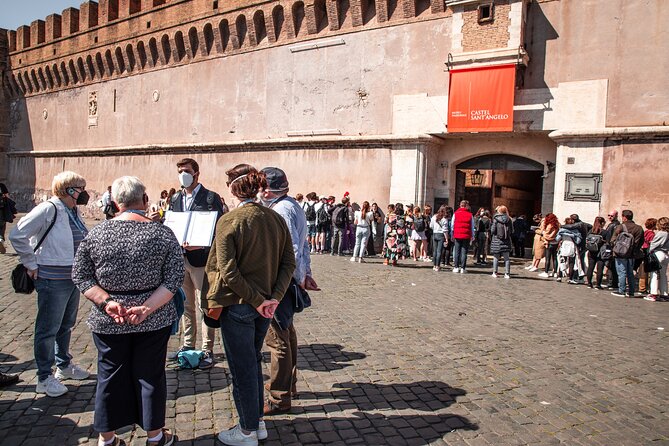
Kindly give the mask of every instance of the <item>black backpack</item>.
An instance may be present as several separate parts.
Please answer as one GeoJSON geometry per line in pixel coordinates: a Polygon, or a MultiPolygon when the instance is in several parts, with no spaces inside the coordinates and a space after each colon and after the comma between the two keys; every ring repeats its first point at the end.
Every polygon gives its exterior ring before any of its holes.
{"type": "Polygon", "coordinates": [[[323,204],[317,213],[317,223],[320,225],[327,225],[331,224],[331,216],[329,213],[325,204],[323,204]]]}
{"type": "Polygon", "coordinates": [[[415,220],[414,225],[414,230],[418,232],[422,232],[425,231],[426,227],[424,218],[420,217],[419,217],[415,220]]]}
{"type": "Polygon", "coordinates": [[[590,233],[592,234],[588,234],[585,240],[585,246],[588,251],[594,254],[598,253],[603,243],[603,236],[600,234],[596,234],[590,233]]]}
{"type": "Polygon", "coordinates": [[[338,206],[333,213],[334,225],[339,228],[344,228],[348,220],[348,209],[344,206],[338,206]]]}
{"type": "Polygon", "coordinates": [[[315,221],[316,219],[315,204],[311,205],[307,203],[305,211],[305,213],[307,221],[315,221]]]}
{"type": "Polygon", "coordinates": [[[623,223],[623,228],[621,232],[616,239],[612,250],[615,257],[622,258],[632,258],[634,249],[634,239],[633,235],[629,232],[623,223]]]}
{"type": "Polygon", "coordinates": [[[497,225],[496,230],[496,237],[501,240],[506,240],[509,238],[508,227],[507,225],[499,221],[495,221],[496,225],[497,225]]]}

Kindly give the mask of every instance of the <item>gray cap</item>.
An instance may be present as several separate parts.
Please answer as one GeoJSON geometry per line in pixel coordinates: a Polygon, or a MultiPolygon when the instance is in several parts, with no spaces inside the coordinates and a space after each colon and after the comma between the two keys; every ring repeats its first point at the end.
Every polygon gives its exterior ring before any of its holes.
{"type": "Polygon", "coordinates": [[[286,175],[284,171],[278,168],[274,167],[266,167],[261,170],[266,176],[269,191],[276,191],[280,192],[284,191],[289,188],[289,184],[286,175]]]}

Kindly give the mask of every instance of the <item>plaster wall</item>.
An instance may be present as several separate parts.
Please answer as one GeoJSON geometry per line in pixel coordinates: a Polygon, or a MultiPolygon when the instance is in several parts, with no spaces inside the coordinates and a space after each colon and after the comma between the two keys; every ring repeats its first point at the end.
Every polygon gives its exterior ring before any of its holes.
{"type": "MultiPolygon", "coordinates": [[[[277,47],[160,70],[51,94],[34,96],[18,101],[26,101],[25,113],[15,120],[16,128],[10,143],[13,150],[66,150],[164,143],[199,143],[213,141],[234,141],[286,137],[288,132],[315,132],[334,129],[344,135],[380,135],[392,133],[393,96],[423,94],[440,97],[447,94],[448,74],[443,67],[443,60],[450,47],[449,19],[439,19],[341,36],[346,44],[292,53],[289,46],[277,47]],[[98,91],[98,126],[88,128],[88,94],[92,91],[98,91]],[[154,102],[154,91],[160,95],[158,101],[154,102]]],[[[412,127],[408,123],[401,131],[409,131],[412,127]]],[[[421,121],[414,117],[417,126],[421,121]]]]}
{"type": "Polygon", "coordinates": [[[599,141],[584,141],[582,142],[572,142],[558,145],[556,160],[555,180],[553,212],[561,222],[572,213],[578,214],[581,220],[591,223],[599,214],[600,202],[565,201],[566,173],[602,173],[603,142],[599,141]],[[574,158],[574,164],[568,164],[568,158],[574,158]]]}
{"type": "Polygon", "coordinates": [[[613,209],[620,211],[624,209],[631,209],[634,213],[634,220],[640,225],[648,218],[654,217],[669,216],[669,158],[669,143],[655,140],[647,141],[611,141],[603,145],[603,191],[601,205],[601,216],[613,209]]]}
{"type": "Polygon", "coordinates": [[[526,34],[526,47],[530,56],[530,63],[524,75],[524,87],[529,89],[555,87],[560,83],[598,79],[608,79],[608,106],[606,110],[606,127],[662,125],[669,123],[669,90],[665,87],[669,81],[669,29],[666,25],[669,21],[669,2],[662,0],[590,0],[568,1],[537,0],[530,4],[528,14],[528,28],[526,34]]]}

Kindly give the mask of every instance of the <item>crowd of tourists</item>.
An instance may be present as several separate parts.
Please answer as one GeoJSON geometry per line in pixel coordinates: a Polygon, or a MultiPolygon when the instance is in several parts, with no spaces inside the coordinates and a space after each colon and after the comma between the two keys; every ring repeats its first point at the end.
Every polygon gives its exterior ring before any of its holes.
{"type": "MultiPolygon", "coordinates": [[[[165,425],[167,389],[165,368],[167,359],[175,359],[203,369],[213,367],[215,332],[219,330],[233,383],[233,397],[239,419],[237,426],[219,433],[217,438],[226,445],[256,445],[268,435],[263,417],[288,412],[296,391],[297,339],[293,316],[311,303],[307,292],[320,290],[311,272],[311,254],[350,255],[350,261],[362,263],[368,256],[382,256],[384,265],[393,266],[402,261],[431,262],[435,273],[450,265],[452,273],[466,274],[470,248],[476,265],[486,265],[492,255],[492,277],[511,278],[511,255],[524,258],[526,238],[533,237],[532,263],[525,268],[535,273],[545,261],[539,276],[604,289],[604,274],[614,295],[636,296],[637,285],[650,301],[667,297],[667,267],[669,263],[669,218],[647,219],[645,229],[634,223],[632,210],[609,212],[608,221],[598,216],[591,226],[572,214],[561,224],[555,214],[535,215],[531,225],[524,216],[513,217],[506,206],[472,212],[466,200],[456,208],[390,204],[383,213],[377,203],[354,204],[347,192],[338,203],[333,196],[290,196],[287,174],[275,166],[259,170],[244,163],[225,171],[227,188],[234,201],[229,209],[220,195],[202,186],[198,162],[186,157],[175,165],[181,189],[163,192],[158,203],[151,204],[141,179],[128,176],[115,179],[99,203],[108,219],[88,230],[78,209],[89,201],[85,178],[74,172],[62,172],[52,179],[52,197],[21,218],[8,236],[37,292],[34,351],[37,373],[36,393],[56,398],[68,392],[66,381],[88,379],[89,372],[75,363],[70,348],[72,330],[77,321],[80,293],[92,303],[87,322],[98,354],[94,424],[100,446],[124,445],[115,431],[136,423],[147,432],[147,446],[170,446],[177,438],[165,425]],[[212,246],[193,246],[179,241],[163,220],[166,212],[206,211],[217,214],[212,246]],[[177,352],[167,353],[168,341],[180,319],[184,342],[177,352]],[[269,381],[263,382],[261,349],[266,343],[271,355],[269,381]],[[199,329],[202,349],[196,348],[199,329]]],[[[6,188],[2,185],[0,245],[4,248],[4,230],[17,212],[6,188]]],[[[0,384],[9,385],[19,380],[17,376],[0,374],[0,384]]]]}

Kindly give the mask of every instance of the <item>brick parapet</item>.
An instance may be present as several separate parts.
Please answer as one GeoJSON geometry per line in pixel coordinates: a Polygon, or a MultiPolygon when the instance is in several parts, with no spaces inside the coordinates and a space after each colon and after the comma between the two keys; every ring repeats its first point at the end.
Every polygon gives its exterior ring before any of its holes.
{"type": "Polygon", "coordinates": [[[11,72],[7,76],[11,94],[15,96],[41,94],[134,74],[148,70],[159,69],[214,57],[225,57],[233,53],[252,51],[271,45],[295,44],[301,41],[423,20],[444,18],[453,14],[450,9],[435,13],[433,7],[418,17],[407,15],[416,12],[416,0],[400,0],[389,18],[389,0],[349,0],[347,9],[343,0],[308,0],[306,4],[292,0],[271,0],[260,2],[235,1],[215,4],[213,0],[146,0],[134,2],[130,0],[100,0],[99,4],[94,2],[85,2],[80,10],[68,8],[60,15],[52,13],[42,25],[33,22],[32,28],[24,26],[8,33],[11,72]],[[300,30],[296,34],[296,21],[300,30]]]}
{"type": "Polygon", "coordinates": [[[477,4],[466,5],[463,12],[462,47],[465,52],[470,52],[501,48],[508,48],[510,37],[509,29],[511,22],[511,6],[508,0],[494,0],[494,21],[478,23],[478,15],[477,4]]]}

